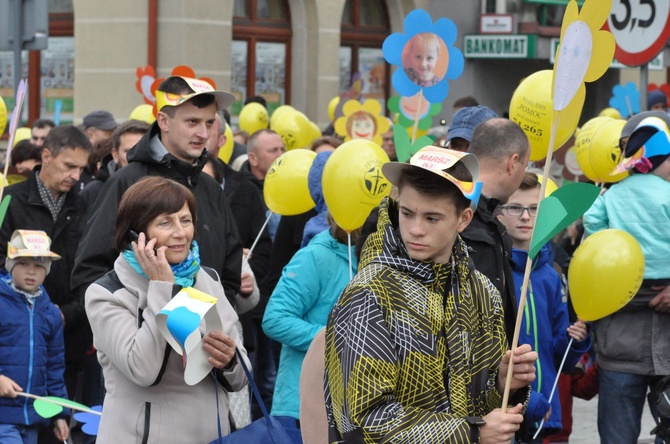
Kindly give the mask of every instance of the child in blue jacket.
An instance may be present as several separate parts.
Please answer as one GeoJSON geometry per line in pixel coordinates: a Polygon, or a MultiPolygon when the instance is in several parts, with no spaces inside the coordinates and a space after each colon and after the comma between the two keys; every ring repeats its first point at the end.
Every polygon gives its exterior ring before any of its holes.
{"type": "MultiPolygon", "coordinates": [[[[59,260],[60,256],[50,251],[50,240],[44,231],[16,230],[11,237],[5,264],[6,271],[0,274],[0,442],[10,444],[36,444],[39,428],[49,422],[36,413],[32,399],[17,395],[20,391],[40,396],[53,396],[67,398],[63,375],[65,366],[62,317],[58,308],[51,302],[42,285],[53,260],[59,260]]],[[[66,409],[53,420],[55,436],[61,441],[67,440],[69,432],[65,418],[68,413],[66,409]]]]}
{"type": "MultiPolygon", "coordinates": [[[[582,354],[590,349],[591,341],[585,324],[579,320],[570,326],[567,300],[560,275],[553,267],[553,252],[551,246],[547,243],[534,259],[529,284],[519,340],[519,344],[530,344],[539,356],[536,365],[537,378],[531,385],[531,395],[525,416],[529,437],[523,437],[524,442],[542,442],[542,437],[556,432],[561,429],[561,416],[560,401],[557,390],[550,404],[549,399],[554,382],[557,377],[557,371],[571,338],[573,342],[568,353],[563,370],[570,371],[579,360],[582,354]],[[537,441],[531,440],[543,418],[545,421],[537,441]]],[[[541,186],[536,175],[532,173],[526,173],[519,188],[500,209],[498,217],[501,223],[505,226],[513,244],[512,254],[514,279],[518,303],[520,298],[521,288],[537,211],[537,204],[541,186]]]]}

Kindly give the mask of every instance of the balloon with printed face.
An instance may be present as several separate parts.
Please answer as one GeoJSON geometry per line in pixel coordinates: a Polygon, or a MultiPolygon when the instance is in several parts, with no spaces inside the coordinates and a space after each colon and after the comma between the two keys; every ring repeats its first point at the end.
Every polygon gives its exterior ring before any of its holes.
{"type": "Polygon", "coordinates": [[[305,148],[310,146],[314,132],[307,117],[301,112],[293,110],[294,111],[285,111],[277,120],[275,124],[274,129],[284,142],[287,151],[299,148],[305,148]]]}
{"type": "Polygon", "coordinates": [[[384,163],[389,162],[388,156],[380,146],[373,142],[363,139],[356,139],[344,143],[337,148],[329,158],[324,168],[322,179],[323,196],[330,213],[337,224],[348,233],[361,227],[374,207],[379,205],[382,199],[390,194],[392,186],[382,173],[381,168],[384,163]]]}
{"type": "Polygon", "coordinates": [[[630,175],[627,171],[613,175],[611,174],[615,169],[622,159],[622,152],[619,143],[621,133],[626,121],[618,119],[606,122],[599,127],[594,133],[589,151],[589,158],[594,177],[592,178],[595,182],[602,183],[617,183],[630,175]]]}
{"type": "Polygon", "coordinates": [[[595,321],[611,314],[625,306],[633,297],[640,287],[643,279],[645,263],[642,250],[636,239],[631,235],[621,230],[613,229],[607,229],[598,232],[585,239],[575,252],[568,271],[568,282],[571,298],[575,311],[580,319],[584,321],[595,321]]]}
{"type": "Polygon", "coordinates": [[[300,214],[306,212],[315,207],[315,203],[311,197],[308,186],[308,173],[317,154],[313,151],[305,149],[297,149],[285,153],[272,163],[265,177],[263,193],[266,205],[273,213],[287,216],[300,214]]]}
{"type": "Polygon", "coordinates": [[[588,121],[582,126],[577,135],[575,140],[574,149],[576,160],[584,176],[597,183],[597,178],[592,166],[591,165],[590,150],[594,135],[601,126],[608,122],[613,121],[611,117],[602,116],[593,118],[588,121]]]}
{"type": "Polygon", "coordinates": [[[250,135],[259,130],[268,128],[268,113],[266,108],[259,103],[251,102],[244,106],[241,110],[239,116],[239,126],[241,130],[245,131],[250,135]]]}

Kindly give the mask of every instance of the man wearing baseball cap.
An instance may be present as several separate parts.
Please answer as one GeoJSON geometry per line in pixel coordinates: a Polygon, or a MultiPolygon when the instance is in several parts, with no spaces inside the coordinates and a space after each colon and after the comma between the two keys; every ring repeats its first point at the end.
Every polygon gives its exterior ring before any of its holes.
{"type": "Polygon", "coordinates": [[[88,210],[88,221],[78,250],[72,277],[73,289],[83,301],[85,290],[91,283],[111,269],[118,253],[113,250],[114,228],[118,204],[125,190],[146,175],[158,175],[174,180],[188,187],[193,193],[197,202],[197,232],[202,265],[213,268],[219,273],[227,296],[232,302],[239,288],[242,251],[238,233],[224,193],[219,184],[209,176],[200,172],[206,163],[206,143],[211,134],[216,111],[226,109],[235,100],[231,94],[216,90],[205,80],[176,76],[171,76],[161,83],[156,91],[157,117],[151,128],[127,154],[128,165],[110,177],[92,208],[88,210]]]}
{"type": "Polygon", "coordinates": [[[369,236],[363,248],[357,274],[341,295],[331,314],[326,328],[325,349],[326,408],[329,421],[329,442],[440,442],[485,443],[511,441],[523,419],[521,412],[529,396],[528,384],[535,378],[534,363],[538,355],[526,345],[516,349],[510,408],[505,414],[500,409],[510,355],[507,346],[500,294],[482,274],[475,270],[468,257],[467,247],[459,235],[471,221],[483,185],[478,180],[479,163],[474,155],[436,147],[425,147],[416,153],[408,163],[390,162],[383,165],[382,172],[398,190],[397,202],[388,198],[380,205],[377,230],[369,236]]]}

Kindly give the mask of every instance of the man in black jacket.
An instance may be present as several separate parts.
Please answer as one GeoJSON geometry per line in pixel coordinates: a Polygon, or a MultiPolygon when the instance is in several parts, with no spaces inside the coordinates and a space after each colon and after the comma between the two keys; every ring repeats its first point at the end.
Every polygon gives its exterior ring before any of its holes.
{"type": "Polygon", "coordinates": [[[505,118],[494,118],[475,126],[468,152],[476,155],[479,160],[480,170],[479,178],[483,183],[482,194],[471,223],[461,234],[468,247],[469,254],[475,264],[476,269],[488,277],[493,284],[500,292],[504,307],[506,333],[509,342],[511,343],[515,326],[517,304],[511,264],[511,241],[504,228],[495,215],[497,206],[506,203],[509,198],[518,188],[523,178],[530,154],[529,142],[525,134],[517,124],[505,118]]]}
{"type": "Polygon", "coordinates": [[[84,216],[80,213],[79,197],[74,186],[79,180],[92,148],[87,136],[73,125],[53,127],[46,137],[42,150],[42,166],[36,166],[28,180],[8,187],[4,193],[12,198],[0,229],[0,263],[4,264],[7,251],[7,245],[15,229],[44,230],[52,241],[51,250],[60,255],[62,260],[53,262],[52,267],[43,284],[52,302],[60,308],[64,326],[65,358],[66,369],[64,376],[69,396],[85,402],[76,391],[78,374],[86,368],[88,360],[95,360],[95,356],[86,353],[90,348],[92,338],[86,319],[83,303],[70,290],[70,275],[74,265],[76,248],[80,238],[79,219],[84,216]]]}
{"type": "Polygon", "coordinates": [[[118,253],[113,250],[113,237],[118,204],[124,192],[134,183],[148,175],[158,175],[174,180],[188,187],[194,194],[197,204],[197,239],[200,246],[201,264],[215,269],[220,274],[226,295],[233,305],[240,283],[242,248],[237,230],[224,192],[216,181],[201,171],[206,162],[205,145],[211,134],[216,112],[229,106],[235,100],[231,94],[213,90],[210,84],[200,80],[176,76],[170,76],[158,87],[157,95],[158,116],[150,129],[127,155],[128,165],[111,176],[103,188],[93,208],[77,253],[71,286],[82,302],[87,286],[111,269],[118,253]]]}

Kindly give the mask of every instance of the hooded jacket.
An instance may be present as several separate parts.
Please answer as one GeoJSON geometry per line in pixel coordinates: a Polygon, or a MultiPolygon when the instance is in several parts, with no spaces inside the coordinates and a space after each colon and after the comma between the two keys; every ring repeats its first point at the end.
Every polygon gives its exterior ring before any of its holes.
{"type": "MultiPolygon", "coordinates": [[[[86,310],[94,335],[94,344],[98,352],[98,359],[103,369],[106,391],[96,443],[132,443],[137,442],[162,444],[207,443],[217,438],[217,413],[221,419],[223,435],[229,433],[227,392],[241,390],[248,382],[242,366],[237,361],[230,370],[216,372],[220,385],[215,385],[213,376],[209,375],[192,387],[184,381],[184,359],[172,349],[158,329],[156,315],[182,287],[166,282],[149,280],[139,275],[121,254],[114,263],[114,270],[90,285],[86,293],[86,310]],[[218,411],[216,394],[218,389],[218,411]]],[[[222,323],[222,331],[233,339],[245,360],[247,356],[235,325],[238,317],[224,296],[218,277],[211,269],[200,268],[192,287],[217,298],[216,308],[222,323]]]]}
{"type": "Polygon", "coordinates": [[[262,327],[268,337],[280,342],[282,346],[272,404],[272,414],[278,416],[288,416],[298,419],[300,408],[299,384],[302,365],[306,353],[315,335],[325,327],[330,312],[341,292],[350,281],[350,273],[354,273],[356,269],[355,256],[352,245],[351,252],[353,263],[349,268],[349,253],[347,245],[340,243],[327,230],[314,236],[309,244],[297,252],[285,268],[265,310],[262,327]]]}
{"type": "MultiPolygon", "coordinates": [[[[530,344],[539,357],[536,363],[536,379],[531,385],[531,394],[525,417],[531,430],[535,431],[551,406],[551,416],[543,425],[543,429],[561,429],[561,405],[558,393],[554,394],[551,404],[548,402],[554,382],[557,377],[557,370],[566,351],[571,338],[566,331],[570,324],[567,300],[560,277],[553,267],[553,252],[547,243],[534,259],[530,279],[530,284],[519,337],[519,344],[530,344]]],[[[514,279],[518,304],[528,255],[527,251],[513,249],[512,254],[514,279]]],[[[590,349],[592,340],[588,337],[582,341],[572,343],[563,368],[563,372],[570,373],[582,355],[590,349]]]]}
{"type": "MultiPolygon", "coordinates": [[[[502,304],[498,290],[469,263],[465,243],[458,237],[454,245],[451,264],[440,264],[430,261],[416,261],[409,256],[398,231],[397,203],[387,198],[380,206],[377,230],[366,240],[357,274],[341,295],[330,316],[326,331],[325,374],[326,408],[329,424],[329,442],[367,443],[376,442],[421,442],[468,443],[471,427],[465,419],[469,416],[483,416],[502,405],[502,396],[496,389],[498,367],[507,347],[504,328],[502,304]]],[[[527,400],[528,388],[516,391],[513,399],[527,400]]]]}
{"type": "Polygon", "coordinates": [[[124,192],[132,185],[146,176],[161,176],[179,182],[193,192],[197,205],[197,217],[196,238],[200,246],[201,263],[219,272],[227,298],[234,304],[234,299],[240,285],[242,246],[228,202],[219,184],[207,174],[200,174],[206,162],[206,152],[192,165],[176,158],[167,151],[160,141],[160,129],[155,121],[150,129],[128,153],[127,157],[129,164],[111,176],[107,181],[94,205],[77,252],[72,278],[72,289],[82,302],[87,286],[113,268],[116,255],[113,248],[116,217],[119,203],[124,192]]]}
{"type": "MultiPolygon", "coordinates": [[[[63,326],[59,310],[50,300],[43,287],[41,295],[35,298],[32,308],[23,295],[15,291],[8,282],[12,277],[3,271],[0,277],[0,374],[11,379],[23,388],[24,392],[40,396],[54,396],[68,399],[63,377],[65,367],[63,337],[63,326]]],[[[32,399],[18,396],[13,399],[0,396],[0,423],[25,425],[48,424],[48,420],[44,419],[35,412],[32,399]]],[[[62,412],[59,417],[67,418],[67,412],[62,412]]]]}

